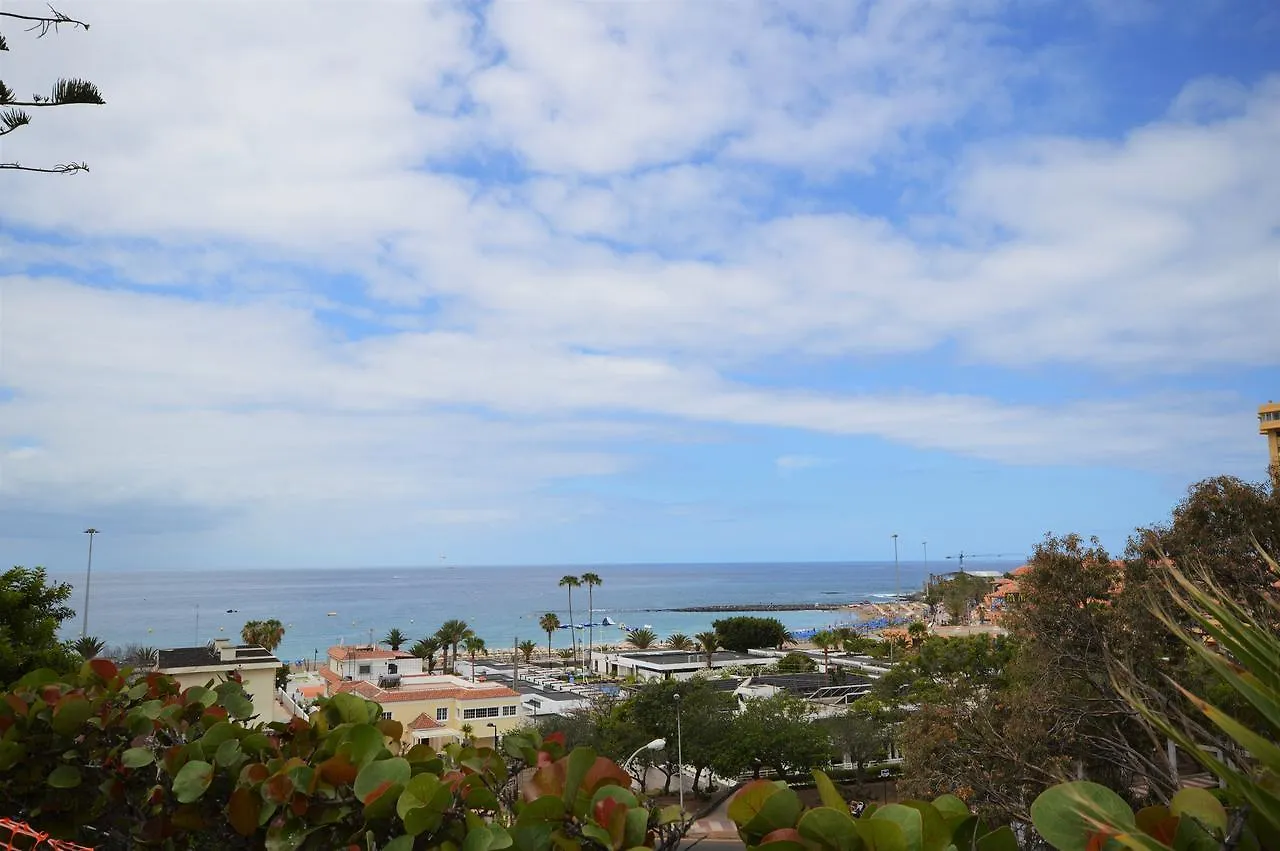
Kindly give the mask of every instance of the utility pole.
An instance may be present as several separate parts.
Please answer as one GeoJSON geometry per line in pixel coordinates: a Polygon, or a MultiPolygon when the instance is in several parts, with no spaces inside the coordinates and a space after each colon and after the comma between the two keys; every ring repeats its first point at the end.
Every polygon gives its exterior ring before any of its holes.
{"type": "Polygon", "coordinates": [[[673,696],[676,706],[677,734],[677,753],[679,784],[679,802],[681,814],[681,818],[684,818],[684,779],[682,749],[681,710],[681,695],[677,692],[673,696]]]}
{"type": "Polygon", "coordinates": [[[894,548],[894,567],[895,589],[895,597],[901,597],[901,591],[899,575],[898,534],[894,533],[892,536],[894,548]]]}
{"type": "Polygon", "coordinates": [[[100,532],[95,527],[90,527],[83,532],[89,535],[88,556],[88,563],[86,575],[86,581],[84,611],[82,619],[82,638],[87,637],[87,626],[90,603],[90,592],[92,561],[93,544],[94,536],[100,532]]]}

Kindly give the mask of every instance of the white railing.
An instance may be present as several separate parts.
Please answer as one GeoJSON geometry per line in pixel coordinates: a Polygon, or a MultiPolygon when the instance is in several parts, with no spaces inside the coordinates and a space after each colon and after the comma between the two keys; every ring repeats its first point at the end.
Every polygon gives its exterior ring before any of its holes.
{"type": "Polygon", "coordinates": [[[276,695],[278,700],[292,716],[299,717],[305,720],[309,718],[307,712],[298,704],[294,700],[288,693],[281,689],[277,689],[276,695]]]}

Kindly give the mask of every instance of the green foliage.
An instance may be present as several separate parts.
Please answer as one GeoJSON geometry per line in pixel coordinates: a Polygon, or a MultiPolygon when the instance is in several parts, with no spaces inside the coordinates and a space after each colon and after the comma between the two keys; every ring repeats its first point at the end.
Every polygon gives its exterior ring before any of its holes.
{"type": "Polygon", "coordinates": [[[106,648],[105,642],[93,636],[84,636],[71,643],[71,650],[84,660],[92,659],[102,655],[106,648]]]}
{"type": "Polygon", "coordinates": [[[791,636],[782,623],[777,618],[752,616],[736,616],[715,620],[711,625],[720,638],[721,645],[726,651],[745,652],[750,649],[780,648],[791,641],[791,636]]]}
{"type": "Polygon", "coordinates": [[[20,814],[41,830],[99,848],[169,847],[225,849],[270,848],[307,849],[448,847],[488,851],[504,849],[620,849],[662,843],[673,845],[685,828],[676,812],[660,813],[629,791],[630,779],[614,763],[585,748],[567,752],[560,738],[513,732],[503,739],[503,752],[454,743],[437,752],[424,745],[404,748],[400,723],[381,720],[379,705],[345,693],[323,701],[311,719],[252,726],[243,720],[252,707],[237,682],[179,690],[173,679],[153,672],[136,679],[105,660],[94,660],[66,679],[46,669],[29,673],[0,702],[0,812],[20,814]],[[531,765],[518,797],[513,773],[531,765]]]}
{"type": "Polygon", "coordinates": [[[61,624],[75,615],[66,604],[72,593],[72,587],[65,583],[49,583],[43,567],[27,568],[16,566],[0,575],[0,686],[7,685],[22,676],[25,672],[38,668],[49,668],[60,671],[73,670],[79,661],[56,637],[61,624]]]}
{"type": "Polygon", "coordinates": [[[822,805],[811,808],[804,807],[795,792],[779,781],[756,780],[740,789],[729,802],[728,814],[748,848],[764,847],[773,851],[942,851],[949,848],[973,848],[985,851],[1017,851],[1018,842],[1008,826],[992,829],[971,814],[963,802],[953,796],[942,796],[932,801],[908,801],[879,807],[868,805],[858,818],[853,817],[846,802],[824,772],[813,771],[822,805]]]}
{"type": "Polygon", "coordinates": [[[408,638],[399,628],[391,628],[387,634],[382,639],[382,643],[387,644],[392,651],[399,651],[402,646],[408,642],[408,638]]]}
{"type": "Polygon", "coordinates": [[[953,576],[933,582],[928,588],[924,598],[928,604],[945,608],[954,623],[962,622],[972,605],[979,603],[992,587],[988,579],[965,573],[959,573],[953,576]]]}
{"type": "Polygon", "coordinates": [[[685,651],[691,650],[695,647],[694,640],[687,635],[679,632],[675,632],[668,636],[665,642],[669,649],[685,651]]]}
{"type": "Polygon", "coordinates": [[[414,656],[426,662],[427,673],[432,674],[435,670],[435,656],[443,649],[443,644],[437,636],[431,635],[418,640],[410,648],[409,652],[414,656]]]}
{"type": "Polygon", "coordinates": [[[537,644],[532,640],[527,639],[520,642],[517,646],[518,651],[522,654],[525,662],[529,663],[537,649],[537,644]]]}
{"type": "Polygon", "coordinates": [[[635,648],[641,650],[648,649],[657,642],[657,635],[653,630],[645,628],[637,628],[627,632],[627,641],[635,648]]]}
{"type": "Polygon", "coordinates": [[[803,673],[816,671],[818,666],[815,660],[806,654],[794,651],[788,653],[779,660],[775,667],[779,673],[803,673]]]}
{"type": "Polygon", "coordinates": [[[796,774],[829,762],[832,755],[832,743],[826,727],[809,719],[807,705],[800,698],[784,693],[767,698],[748,700],[742,711],[728,722],[726,733],[711,765],[720,775],[731,777],[750,770],[758,778],[762,769],[772,769],[780,775],[796,774]]]}
{"type": "Polygon", "coordinates": [[[717,633],[713,631],[705,631],[695,635],[694,638],[706,658],[706,665],[709,670],[712,667],[713,655],[719,648],[719,638],[717,633]]]}
{"type": "Polygon", "coordinates": [[[267,620],[254,620],[246,622],[242,628],[241,637],[245,644],[258,645],[269,651],[274,652],[281,642],[285,634],[285,628],[280,620],[272,618],[267,620]]]}

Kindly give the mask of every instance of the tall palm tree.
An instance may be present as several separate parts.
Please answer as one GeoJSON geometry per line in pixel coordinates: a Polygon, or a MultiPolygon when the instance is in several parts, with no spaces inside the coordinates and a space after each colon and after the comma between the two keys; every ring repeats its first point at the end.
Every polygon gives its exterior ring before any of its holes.
{"type": "Polygon", "coordinates": [[[684,651],[691,650],[694,646],[693,640],[688,636],[679,632],[675,632],[667,637],[666,642],[670,649],[684,651]]]}
{"type": "Polygon", "coordinates": [[[486,647],[485,641],[474,633],[467,636],[464,640],[464,646],[470,657],[471,671],[471,679],[475,681],[475,662],[477,654],[485,651],[486,647]]]}
{"type": "Polygon", "coordinates": [[[274,652],[281,642],[286,631],[280,620],[274,618],[267,620],[254,620],[246,622],[242,628],[241,637],[245,643],[260,646],[269,651],[274,652]]]}
{"type": "Polygon", "coordinates": [[[397,628],[392,628],[382,640],[382,643],[389,645],[392,651],[399,651],[402,645],[408,642],[408,637],[397,628]]]}
{"type": "Polygon", "coordinates": [[[578,576],[566,575],[559,580],[558,586],[568,588],[568,611],[571,640],[573,651],[574,665],[577,666],[577,652],[576,627],[574,623],[572,605],[572,592],[575,587],[580,587],[582,583],[578,576]]]}
{"type": "Polygon", "coordinates": [[[101,640],[93,636],[84,636],[73,642],[71,646],[73,651],[82,658],[88,660],[99,657],[105,649],[105,643],[101,640]]]}
{"type": "Polygon", "coordinates": [[[834,631],[825,629],[819,631],[812,636],[811,641],[815,646],[822,650],[824,662],[823,667],[824,673],[829,671],[829,666],[828,662],[830,650],[835,647],[840,646],[840,639],[834,631]]]}
{"type": "Polygon", "coordinates": [[[428,674],[434,673],[435,661],[435,654],[441,651],[442,643],[437,636],[433,635],[418,640],[410,649],[410,653],[416,657],[426,661],[428,674]]]}
{"type": "Polygon", "coordinates": [[[639,628],[627,632],[627,641],[635,648],[641,650],[647,649],[657,641],[657,636],[651,629],[643,628],[639,628]]]}
{"type": "Polygon", "coordinates": [[[696,634],[694,637],[706,655],[706,664],[709,670],[712,666],[712,657],[714,653],[720,647],[719,636],[713,630],[696,634]]]}
{"type": "Polygon", "coordinates": [[[917,620],[910,623],[907,630],[913,646],[919,646],[925,639],[928,635],[928,628],[927,623],[917,620]]]}
{"type": "Polygon", "coordinates": [[[537,648],[537,644],[532,640],[527,639],[518,643],[517,648],[523,656],[527,666],[530,662],[533,654],[537,648]]]}
{"type": "Polygon", "coordinates": [[[560,628],[561,624],[557,615],[552,612],[548,612],[539,618],[539,626],[547,634],[548,644],[548,657],[552,657],[552,638],[554,631],[560,628]]]}
{"type": "Polygon", "coordinates": [[[456,673],[458,647],[469,635],[474,634],[466,622],[460,619],[451,619],[444,622],[437,631],[436,635],[444,646],[445,652],[442,662],[442,668],[446,673],[451,672],[456,673]]]}
{"type": "Polygon", "coordinates": [[[589,634],[586,665],[590,671],[594,646],[594,615],[593,588],[603,584],[603,580],[595,572],[585,572],[580,578],[581,582],[588,587],[589,603],[588,632],[589,634]]]}

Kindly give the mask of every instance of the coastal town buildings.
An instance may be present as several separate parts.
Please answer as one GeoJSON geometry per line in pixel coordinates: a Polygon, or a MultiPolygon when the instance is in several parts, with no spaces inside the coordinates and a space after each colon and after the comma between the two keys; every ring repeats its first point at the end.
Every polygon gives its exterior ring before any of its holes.
{"type": "Polygon", "coordinates": [[[1271,401],[1259,407],[1259,430],[1266,440],[1269,454],[1269,464],[1273,466],[1280,465],[1280,403],[1271,401]]]}
{"type": "Polygon", "coordinates": [[[423,673],[423,660],[405,651],[385,648],[375,645],[338,645],[329,647],[327,653],[327,669],[344,680],[360,680],[377,683],[398,676],[423,673]]]}
{"type": "Polygon", "coordinates": [[[432,675],[420,673],[398,675],[395,686],[384,681],[382,685],[363,679],[343,679],[327,668],[319,672],[326,683],[326,696],[349,692],[382,705],[383,718],[400,722],[404,728],[405,744],[426,743],[437,748],[451,741],[460,740],[469,735],[480,743],[495,746],[502,735],[522,725],[526,721],[519,693],[499,683],[473,681],[454,675],[432,675]]]}
{"type": "Polygon", "coordinates": [[[173,677],[182,689],[226,681],[234,676],[238,677],[254,708],[256,720],[264,723],[280,720],[275,699],[275,676],[282,663],[269,651],[257,645],[232,645],[229,639],[215,639],[206,646],[175,648],[158,651],[157,672],[173,677]]]}
{"type": "Polygon", "coordinates": [[[623,679],[633,677],[640,681],[661,680],[687,680],[704,672],[745,667],[764,667],[775,662],[774,658],[728,651],[717,651],[711,654],[710,665],[705,653],[685,651],[658,650],[654,651],[642,651],[595,653],[592,662],[592,670],[600,676],[623,679]]]}

